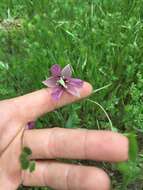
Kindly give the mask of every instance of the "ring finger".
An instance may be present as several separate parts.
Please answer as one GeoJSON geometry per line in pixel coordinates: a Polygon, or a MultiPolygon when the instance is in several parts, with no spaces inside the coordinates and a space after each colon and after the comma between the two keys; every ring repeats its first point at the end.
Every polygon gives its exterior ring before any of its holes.
{"type": "Polygon", "coordinates": [[[36,164],[36,169],[33,173],[25,172],[23,174],[23,185],[28,186],[48,186],[55,189],[56,190],[109,190],[110,188],[110,181],[107,175],[104,171],[100,169],[95,167],[79,166],[67,164],[60,163],[52,161],[37,161],[36,164]]]}

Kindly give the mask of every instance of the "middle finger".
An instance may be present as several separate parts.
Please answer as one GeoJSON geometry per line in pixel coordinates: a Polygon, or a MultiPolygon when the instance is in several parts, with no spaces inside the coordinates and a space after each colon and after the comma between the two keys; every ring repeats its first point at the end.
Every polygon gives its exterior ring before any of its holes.
{"type": "Polygon", "coordinates": [[[32,159],[48,159],[59,158],[80,159],[87,159],[101,161],[108,161],[112,162],[123,161],[128,159],[128,141],[126,137],[118,133],[107,131],[86,130],[82,129],[71,129],[55,128],[50,129],[41,129],[29,130],[25,131],[23,142],[23,146],[26,146],[32,149],[32,159]]]}

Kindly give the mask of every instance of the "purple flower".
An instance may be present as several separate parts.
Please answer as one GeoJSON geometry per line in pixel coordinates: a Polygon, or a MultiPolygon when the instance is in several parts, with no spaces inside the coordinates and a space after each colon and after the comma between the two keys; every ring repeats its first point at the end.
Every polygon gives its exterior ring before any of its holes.
{"type": "Polygon", "coordinates": [[[62,69],[61,68],[58,64],[56,64],[51,67],[51,74],[53,75],[42,83],[48,87],[53,88],[52,94],[51,94],[53,99],[55,100],[59,100],[63,93],[65,91],[75,96],[80,97],[79,90],[83,85],[83,81],[79,79],[70,77],[72,76],[72,68],[69,64],[67,65],[62,69]]]}
{"type": "Polygon", "coordinates": [[[29,122],[28,121],[27,127],[28,129],[32,129],[35,128],[35,122],[33,121],[29,122]]]}

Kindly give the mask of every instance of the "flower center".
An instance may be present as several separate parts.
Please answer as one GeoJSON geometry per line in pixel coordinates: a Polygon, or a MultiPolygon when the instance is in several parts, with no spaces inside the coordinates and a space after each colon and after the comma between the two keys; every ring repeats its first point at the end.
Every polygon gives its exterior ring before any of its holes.
{"type": "Polygon", "coordinates": [[[63,77],[59,77],[61,78],[56,82],[62,86],[62,87],[67,88],[65,81],[63,77]]]}

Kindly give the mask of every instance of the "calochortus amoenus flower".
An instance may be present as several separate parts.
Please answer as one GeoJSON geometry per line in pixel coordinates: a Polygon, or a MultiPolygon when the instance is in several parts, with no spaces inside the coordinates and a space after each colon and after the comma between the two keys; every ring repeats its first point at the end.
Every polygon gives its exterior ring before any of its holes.
{"type": "Polygon", "coordinates": [[[53,88],[51,95],[54,100],[59,100],[63,93],[65,91],[75,96],[80,97],[79,88],[81,88],[83,85],[83,81],[79,79],[75,78],[72,78],[72,68],[69,64],[67,65],[62,69],[61,68],[58,64],[56,64],[51,67],[51,74],[53,75],[42,83],[48,87],[53,88]]]}

